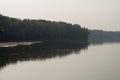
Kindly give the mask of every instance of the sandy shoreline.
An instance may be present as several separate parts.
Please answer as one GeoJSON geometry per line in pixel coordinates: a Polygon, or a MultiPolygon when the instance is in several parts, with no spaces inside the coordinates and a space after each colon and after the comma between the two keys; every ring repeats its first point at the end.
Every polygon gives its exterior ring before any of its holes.
{"type": "Polygon", "coordinates": [[[37,42],[6,42],[0,43],[0,47],[11,47],[21,45],[30,45],[36,43],[41,43],[41,41],[37,42]]]}

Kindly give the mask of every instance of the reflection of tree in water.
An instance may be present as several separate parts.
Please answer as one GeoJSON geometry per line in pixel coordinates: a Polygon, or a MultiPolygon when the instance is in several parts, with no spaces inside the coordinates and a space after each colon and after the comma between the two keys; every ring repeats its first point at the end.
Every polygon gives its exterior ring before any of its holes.
{"type": "Polygon", "coordinates": [[[17,63],[17,61],[22,61],[37,60],[43,60],[51,58],[59,57],[63,57],[71,54],[74,52],[74,53],[78,53],[83,49],[87,49],[87,44],[75,43],[64,42],[54,43],[56,42],[52,43],[53,42],[49,43],[48,42],[44,43],[37,44],[27,45],[22,45],[14,47],[1,47],[0,50],[0,68],[2,68],[9,64],[17,63]]]}

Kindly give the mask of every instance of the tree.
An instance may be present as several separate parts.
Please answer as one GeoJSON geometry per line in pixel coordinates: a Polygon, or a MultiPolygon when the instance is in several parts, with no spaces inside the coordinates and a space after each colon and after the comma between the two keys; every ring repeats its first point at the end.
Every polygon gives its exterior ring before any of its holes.
{"type": "Polygon", "coordinates": [[[80,41],[84,42],[82,41],[87,41],[88,33],[86,28],[82,28],[80,25],[76,24],[72,24],[64,22],[59,22],[44,20],[34,20],[26,19],[22,20],[18,19],[5,16],[0,16],[0,31],[4,33],[1,34],[1,38],[0,41],[52,41],[50,40],[55,41],[80,41]]]}
{"type": "Polygon", "coordinates": [[[4,27],[2,26],[0,26],[0,32],[4,32],[4,27]]]}

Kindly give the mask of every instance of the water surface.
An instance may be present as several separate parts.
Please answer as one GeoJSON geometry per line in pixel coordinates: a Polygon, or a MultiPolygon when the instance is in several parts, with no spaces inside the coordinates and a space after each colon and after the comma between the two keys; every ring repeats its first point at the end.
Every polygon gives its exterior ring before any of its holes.
{"type": "Polygon", "coordinates": [[[64,44],[59,43],[61,44],[38,44],[28,45],[13,47],[8,47],[0,48],[0,80],[120,80],[120,43],[114,43],[94,44],[69,44],[64,44]]]}

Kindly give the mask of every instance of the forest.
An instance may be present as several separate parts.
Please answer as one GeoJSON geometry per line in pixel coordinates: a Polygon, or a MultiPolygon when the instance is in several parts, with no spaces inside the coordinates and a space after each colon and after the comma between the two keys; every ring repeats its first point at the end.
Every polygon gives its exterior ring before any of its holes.
{"type": "Polygon", "coordinates": [[[89,40],[89,42],[93,42],[91,43],[96,42],[120,42],[120,31],[110,31],[96,30],[88,30],[89,34],[88,36],[89,40]]]}
{"type": "Polygon", "coordinates": [[[19,19],[6,16],[0,15],[0,42],[4,42],[19,41],[69,41],[86,42],[88,39],[88,29],[84,27],[83,29],[80,25],[76,24],[72,24],[60,21],[59,22],[46,20],[25,19],[19,19]]]}

